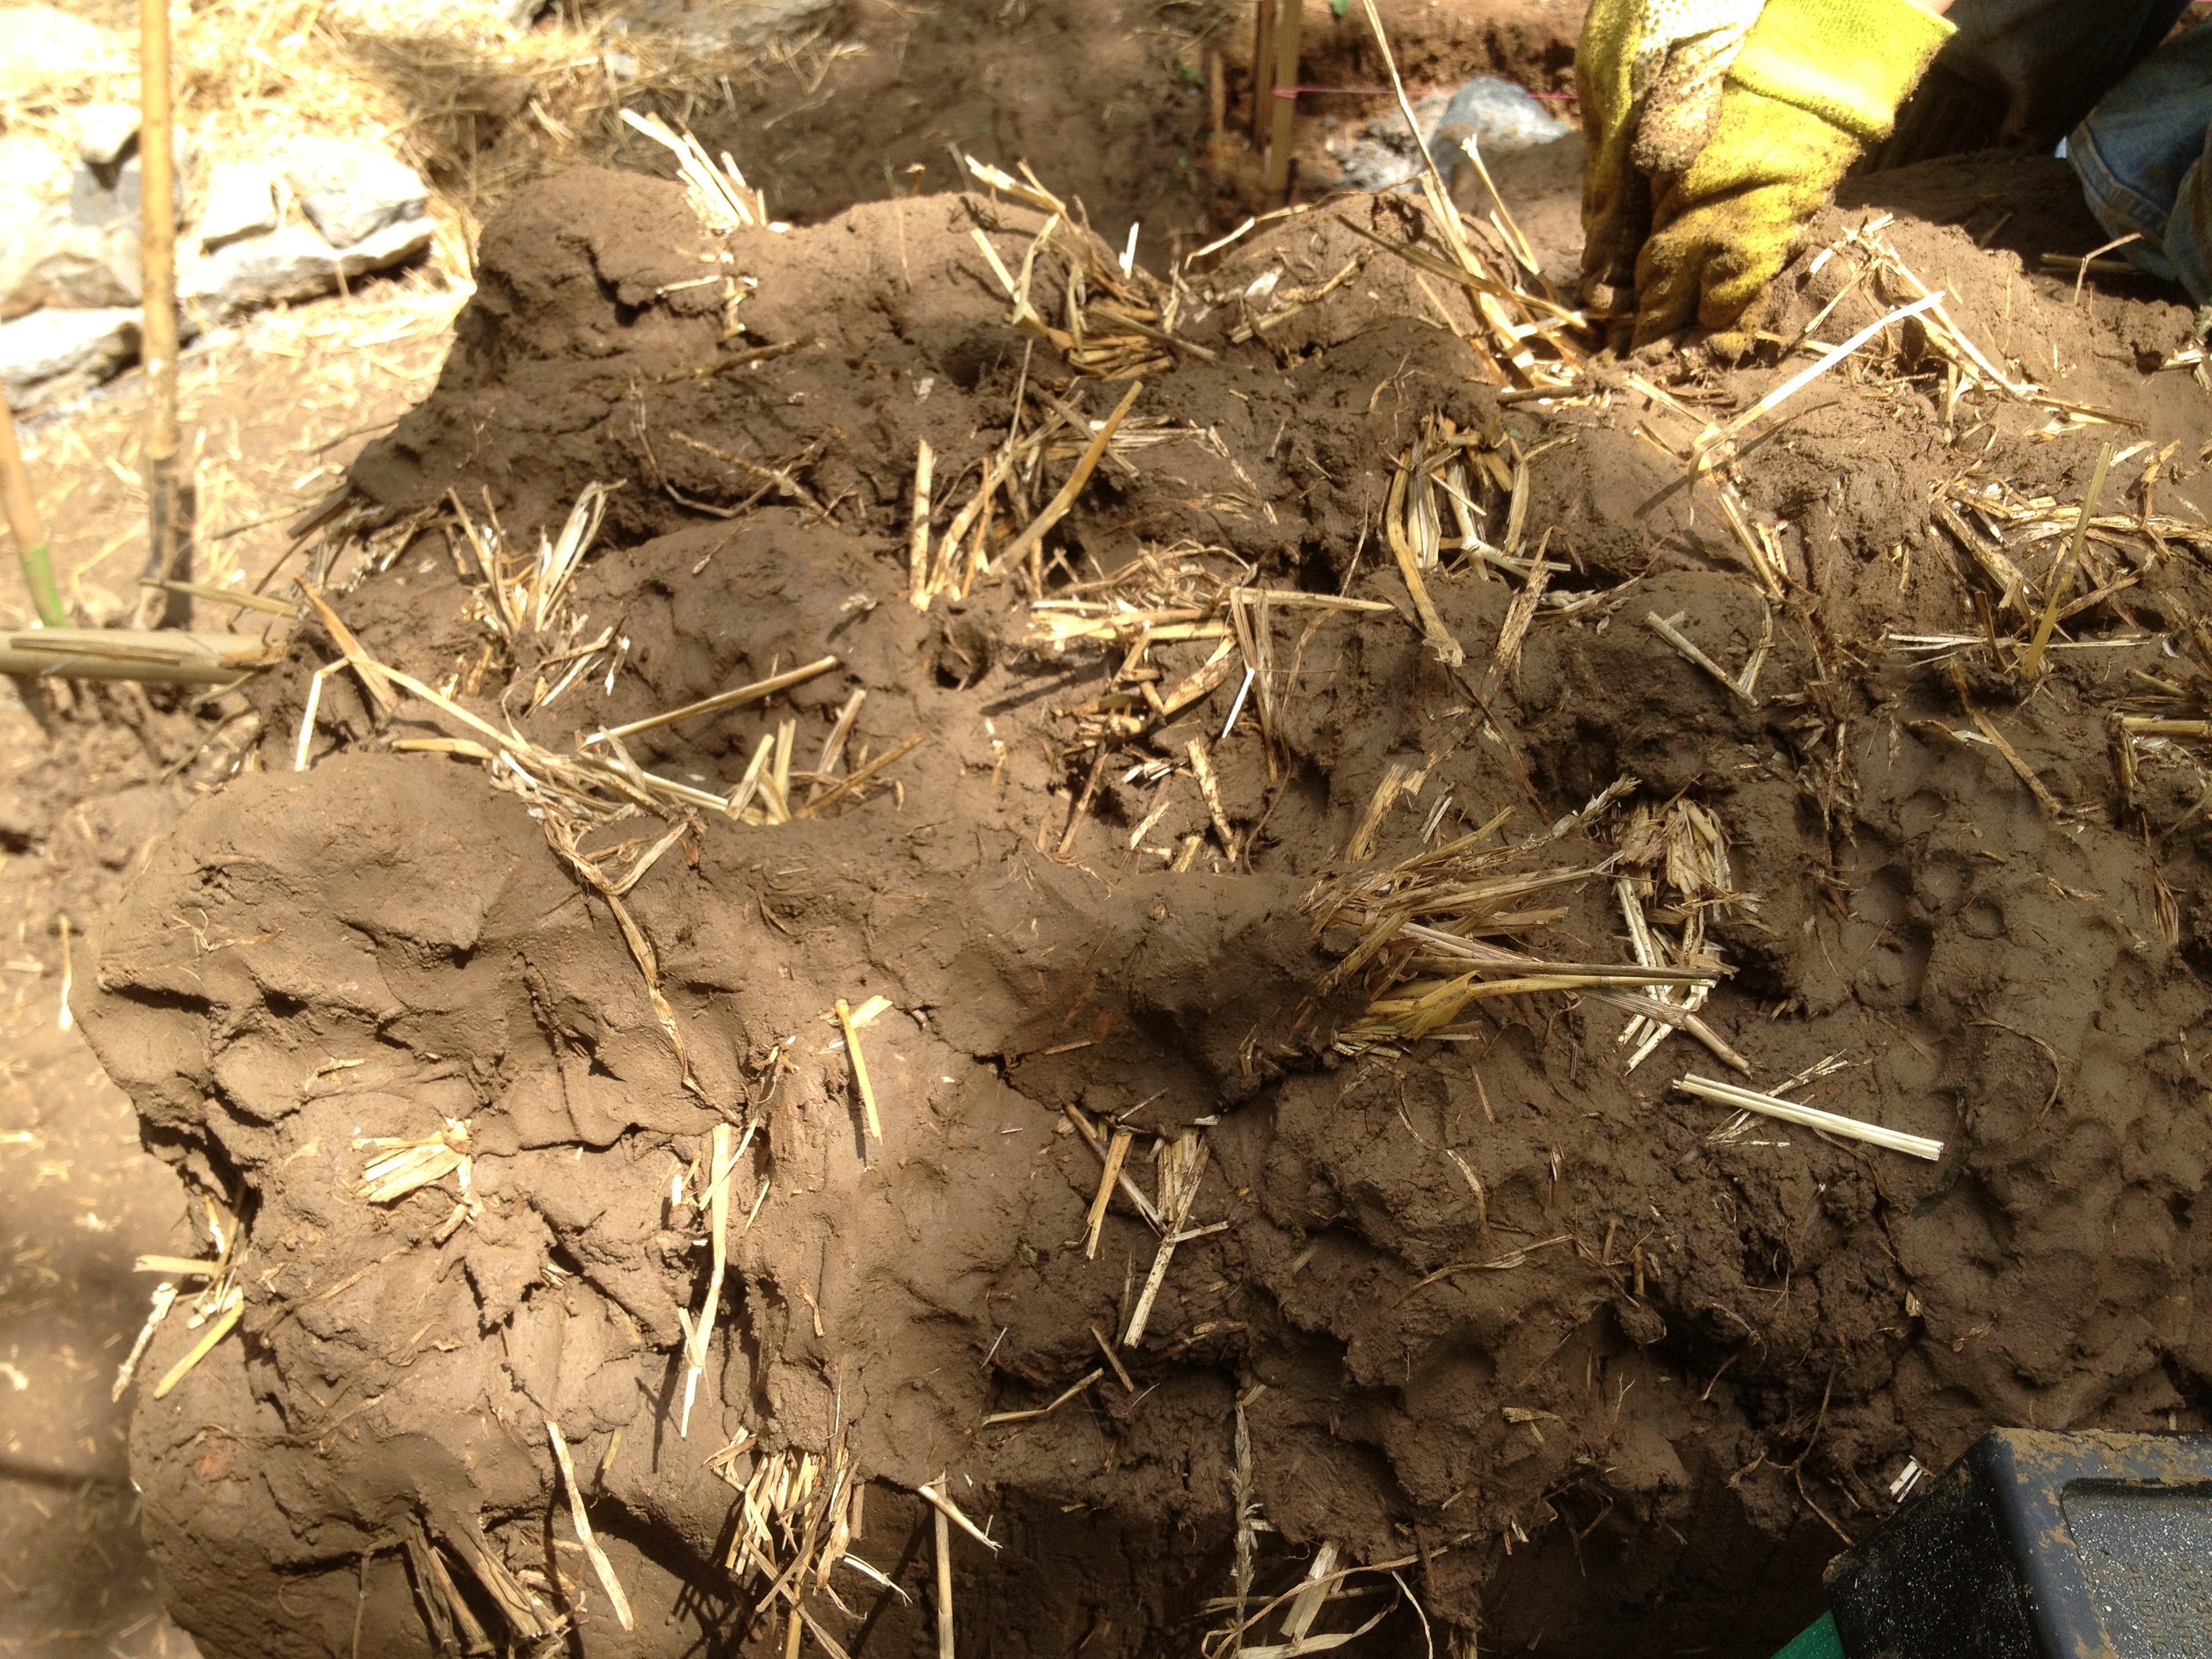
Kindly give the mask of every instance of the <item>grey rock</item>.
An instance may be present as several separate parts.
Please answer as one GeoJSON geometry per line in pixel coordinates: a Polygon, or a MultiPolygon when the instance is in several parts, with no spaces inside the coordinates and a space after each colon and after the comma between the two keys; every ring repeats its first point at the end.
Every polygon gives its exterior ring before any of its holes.
{"type": "Polygon", "coordinates": [[[422,217],[427,204],[428,188],[415,171],[386,154],[360,145],[322,137],[301,137],[286,144],[279,159],[283,174],[304,212],[331,247],[348,250],[393,224],[422,217]]]}
{"type": "MultiPolygon", "coordinates": [[[[1384,191],[1405,186],[1418,176],[1420,166],[1418,150],[1395,106],[1355,127],[1330,132],[1324,141],[1324,150],[1339,166],[1338,186],[1348,190],[1384,191]]],[[[1425,131],[1433,130],[1450,100],[1445,93],[1433,93],[1413,100],[1414,112],[1425,131]]],[[[1325,131],[1331,124],[1324,119],[1325,131]]]]}
{"type": "Polygon", "coordinates": [[[118,168],[97,169],[81,162],[70,172],[66,198],[44,201],[6,227],[9,233],[0,249],[0,314],[14,314],[39,306],[100,308],[133,304],[140,298],[139,170],[135,157],[118,168]]]}
{"type": "Polygon", "coordinates": [[[227,161],[216,164],[211,173],[195,239],[202,248],[212,252],[226,244],[273,231],[278,225],[271,173],[258,163],[247,161],[227,161]]]}
{"type": "Polygon", "coordinates": [[[136,307],[76,310],[47,309],[0,325],[0,384],[11,410],[29,413],[95,386],[136,358],[139,349],[141,315],[136,307]]]}
{"type": "Polygon", "coordinates": [[[710,53],[730,47],[758,48],[832,10],[837,0],[625,0],[616,15],[637,30],[659,34],[695,52],[710,53]]]}
{"type": "MultiPolygon", "coordinates": [[[[1492,155],[1522,150],[1553,143],[1575,131],[1573,125],[1553,114],[1540,101],[1520,85],[1493,76],[1478,76],[1463,83],[1452,95],[1430,139],[1432,148],[1451,145],[1462,131],[1473,134],[1486,161],[1492,155]]],[[[1440,154],[1439,166],[1447,165],[1440,154]]]]}
{"type": "MultiPolygon", "coordinates": [[[[1465,160],[1458,139],[1472,132],[1486,161],[1553,143],[1577,129],[1554,115],[1522,87],[1497,76],[1475,76],[1449,94],[1436,91],[1413,100],[1414,111],[1437,164],[1448,179],[1465,160]]],[[[1419,155],[1401,113],[1394,107],[1356,128],[1325,140],[1325,149],[1339,165],[1340,188],[1380,191],[1406,187],[1419,176],[1419,155]]]]}
{"type": "Polygon", "coordinates": [[[17,314],[38,304],[35,296],[17,294],[46,238],[51,210],[67,200],[70,167],[61,153],[29,135],[18,133],[0,137],[0,318],[17,314]]]}
{"type": "Polygon", "coordinates": [[[349,246],[334,249],[305,225],[289,224],[272,234],[234,242],[194,262],[180,274],[180,304],[204,326],[256,307],[309,298],[337,289],[340,283],[397,264],[425,251],[434,237],[435,227],[428,217],[417,216],[381,227],[349,246]]]}
{"type": "Polygon", "coordinates": [[[95,167],[112,167],[137,137],[140,125],[140,112],[136,107],[120,103],[98,102],[81,106],[68,112],[63,125],[81,160],[95,167]]]}
{"type": "Polygon", "coordinates": [[[332,0],[322,15],[326,21],[360,32],[397,39],[431,39],[456,33],[480,32],[487,27],[526,28],[544,9],[547,0],[332,0]]]}
{"type": "Polygon", "coordinates": [[[110,70],[128,69],[131,59],[118,39],[96,24],[46,3],[0,8],[0,99],[10,98],[110,70]]]}

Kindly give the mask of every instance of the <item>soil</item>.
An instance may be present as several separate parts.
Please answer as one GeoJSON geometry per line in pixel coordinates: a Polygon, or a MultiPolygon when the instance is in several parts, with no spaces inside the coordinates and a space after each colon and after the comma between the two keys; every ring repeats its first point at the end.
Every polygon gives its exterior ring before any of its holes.
{"type": "MultiPolygon", "coordinates": [[[[737,1498],[708,1460],[750,1435],[729,1465],[842,1444],[871,1484],[851,1549],[901,1587],[840,1571],[809,1605],[850,1652],[921,1650],[932,1638],[931,1554],[918,1487],[939,1478],[1005,1547],[958,1545],[953,1603],[966,1642],[1000,1653],[1187,1650],[1222,1617],[1235,1556],[1240,1413],[1260,1533],[1261,1595],[1291,1584],[1324,1541],[1358,1562],[1401,1560],[1402,1596],[1364,1650],[1405,1651],[1424,1630],[1495,1650],[1771,1652],[1815,1613],[1820,1564],[1893,1510],[1907,1459],[1939,1468],[1990,1424],[2145,1429],[2211,1424],[2203,780],[2185,744],[2145,750],[2124,801],[2108,757],[2107,717],[2161,687],[2200,718],[2208,540],[2174,540],[2026,694],[1992,658],[1962,653],[1962,678],[1888,638],[1984,627],[1929,501],[1963,473],[2079,500],[2100,442],[2174,442],[2156,509],[2202,525],[2207,396],[2185,373],[2146,373],[2185,328],[2179,306],[2025,271],[2017,252],[1975,246],[1984,199],[2042,199],[2039,162],[1950,164],[1866,185],[1869,200],[1931,204],[1889,227],[1953,316],[2062,397],[2124,413],[2053,434],[2043,409],[1971,396],[1947,422],[1941,380],[1832,374],[1742,464],[1743,495],[1788,566],[1788,598],[1770,606],[1730,538],[1669,483],[1693,429],[1594,366],[1603,399],[1501,405],[1409,269],[1344,222],[1395,237],[1390,204],[1279,220],[1214,262],[1212,288],[1361,270],[1257,340],[1232,303],[1179,330],[1214,354],[1149,376],[1137,408],[1184,433],[1100,473],[1055,536],[1054,586],[1095,580],[1154,549],[1387,611],[1326,615],[1284,683],[1272,754],[1232,682],[1101,769],[1071,769],[1071,713],[1102,690],[1119,656],[1026,646],[1030,605],[1012,581],[924,612],[907,602],[908,487],[918,440],[945,483],[997,447],[1018,386],[1103,415],[1121,388],[1078,379],[1011,327],[973,230],[1015,258],[1036,215],[975,196],[854,207],[826,225],[727,243],[743,339],[725,341],[720,255],[673,185],[580,169],[531,187],[486,228],[479,287],[435,392],[351,473],[371,520],[427,525],[451,491],[550,532],[589,483],[617,485],[571,603],[629,639],[620,672],[534,714],[527,653],[464,702],[551,748],[830,653],[838,668],[769,703],[640,735],[639,762],[724,789],[781,720],[803,755],[858,689],[856,756],[923,742],[844,810],[774,828],[712,820],[624,902],[650,946],[693,1077],[688,1085],[605,901],[578,884],[519,795],[466,760],[392,751],[349,675],[327,678],[310,764],[292,769],[310,675],[336,647],[304,629],[259,685],[260,762],[187,811],[100,928],[76,1009],[151,1146],[248,1217],[241,1337],[219,1344],[165,1401],[140,1397],[131,1466],[175,1615],[212,1654],[432,1650],[401,1545],[489,1551],[574,1612],[581,1651],[767,1651],[783,1634],[721,1566],[737,1498]],[[1599,866],[1628,836],[1626,812],[1694,801],[1724,829],[1741,896],[1712,939],[1731,972],[1705,1015],[1765,1086],[1840,1054],[1814,1103],[1945,1142],[1937,1164],[1729,1115],[1669,1091],[1685,1070],[1717,1070],[1680,1037],[1625,1076],[1601,1003],[1541,994],[1480,1005],[1469,1040],[1347,1056],[1333,1042],[1360,1003],[1306,910],[1394,761],[1425,770],[1382,823],[1379,869],[1506,812],[1543,862],[1599,866]],[[1588,602],[1530,630],[1511,675],[1480,680],[1515,589],[1473,572],[1431,578],[1436,606],[1473,657],[1455,673],[1425,650],[1375,526],[1394,460],[1425,414],[1561,443],[1530,461],[1530,533],[1547,531],[1588,602]],[[1211,1159],[1143,1341],[1050,1414],[985,1427],[1099,1369],[1154,1255],[1150,1229],[1117,1200],[1087,1258],[1085,1218],[1099,1178],[1061,1109],[1130,1115],[1211,1159]],[[697,1212],[672,1187],[723,1112],[757,1126],[734,1179],[731,1283],[688,1433],[678,1432],[685,1310],[705,1278],[697,1212]],[[466,1121],[471,1212],[451,1181],[375,1206],[358,1197],[364,1142],[466,1121]],[[1200,737],[1212,745],[1234,857],[1170,872],[1152,848],[1206,835],[1212,815],[1187,775],[1164,792],[1121,780],[1200,737]],[[638,1613],[617,1627],[568,1547],[548,1416],[576,1447],[595,1526],[638,1613]],[[1774,624],[1755,706],[1677,656],[1641,618],[1685,613],[1682,627],[1733,665],[1774,624]],[[884,1121],[878,1149],[830,1011],[880,995],[863,1042],[884,1121]],[[1624,775],[1623,804],[1551,842],[1543,830],[1624,775]],[[808,494],[749,507],[763,465],[808,494]],[[719,374],[730,346],[795,348],[719,374]]],[[[432,684],[489,658],[450,536],[433,526],[377,544],[338,604],[365,649],[432,684]]],[[[1624,959],[1610,883],[1548,901],[1565,908],[1531,947],[1556,959],[1624,959]]],[[[1677,376],[1674,395],[1712,413],[1747,405],[1777,368],[1677,376]]],[[[1802,320],[1839,285],[1809,258],[1785,286],[1802,320]]],[[[1336,1630],[1392,1605],[1383,1595],[1324,1611],[1336,1630]]],[[[166,1368],[192,1339],[172,1322],[147,1363],[166,1368]]]]}
{"type": "MultiPolygon", "coordinates": [[[[166,1616],[127,1464],[130,1396],[111,1397],[117,1370],[145,1320],[155,1277],[133,1271],[138,1255],[204,1249],[206,1227],[174,1171],[143,1151],[133,1108],[62,1013],[71,981],[88,969],[84,934],[191,800],[237,764],[246,713],[235,697],[196,709],[167,691],[0,680],[0,1653],[186,1659],[191,1639],[166,1616]]],[[[211,583],[257,575],[283,551],[283,525],[321,495],[374,428],[426,393],[443,351],[444,313],[423,314],[425,295],[384,290],[269,316],[226,338],[198,342],[182,359],[183,415],[198,479],[204,537],[194,575],[211,583]],[[350,341],[377,336],[373,368],[357,362],[350,341]]],[[[67,602],[89,624],[125,618],[141,598],[133,579],[143,556],[143,500],[134,475],[143,381],[134,373],[87,403],[21,423],[18,431],[67,602]]],[[[238,617],[233,608],[199,603],[192,626],[221,632],[238,617]]],[[[21,627],[29,618],[0,594],[0,624],[21,627]]]]}
{"type": "MultiPolygon", "coordinates": [[[[1225,0],[1130,0],[1109,7],[1073,0],[1014,0],[1007,5],[911,7],[889,0],[859,0],[828,19],[819,42],[733,82],[727,103],[684,112],[712,151],[733,153],[752,182],[767,184],[772,211],[793,223],[820,224],[857,203],[952,189],[965,185],[954,149],[1010,169],[1025,160],[1120,246],[1131,224],[1140,224],[1139,254],[1161,267],[1261,202],[1250,130],[1252,25],[1246,9],[1225,0]]],[[[1407,82],[1416,92],[1452,88],[1476,74],[1498,74],[1564,100],[1571,91],[1571,58],[1584,7],[1565,0],[1381,0],[1379,9],[1407,82]]],[[[1326,131],[1388,109],[1387,82],[1362,9],[1305,3],[1302,83],[1324,89],[1299,98],[1294,147],[1301,167],[1296,193],[1310,198],[1328,186],[1335,171],[1322,150],[1326,131]]],[[[625,152],[624,164],[672,177],[665,155],[641,142],[625,152]]]]}

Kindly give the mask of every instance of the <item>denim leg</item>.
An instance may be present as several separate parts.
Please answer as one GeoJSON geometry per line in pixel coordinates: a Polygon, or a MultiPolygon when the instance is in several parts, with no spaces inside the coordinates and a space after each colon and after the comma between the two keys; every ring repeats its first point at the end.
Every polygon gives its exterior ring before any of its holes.
{"type": "Polygon", "coordinates": [[[2185,8],[2185,0],[1955,0],[1947,15],[1956,28],[1916,94],[1901,110],[1895,133],[1872,161],[1875,167],[1895,167],[1945,154],[1996,146],[2027,148],[2045,153],[2165,37],[2185,8]]]}
{"type": "Polygon", "coordinates": [[[2212,302],[2212,27],[2199,27],[2166,42],[2113,87],[2068,139],[2068,159],[2082,181],[2086,199],[2098,219],[2114,236],[2138,235],[2124,251],[2141,267],[2161,277],[2179,282],[2199,305],[2212,302]]]}

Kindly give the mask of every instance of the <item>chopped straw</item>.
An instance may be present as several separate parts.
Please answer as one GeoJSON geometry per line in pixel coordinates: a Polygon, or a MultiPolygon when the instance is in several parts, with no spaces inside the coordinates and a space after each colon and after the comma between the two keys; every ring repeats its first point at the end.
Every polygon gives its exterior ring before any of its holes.
{"type": "Polygon", "coordinates": [[[1850,1138],[1933,1162],[1943,1158],[1944,1142],[1890,1129],[1787,1100],[1778,1096],[1708,1079],[1692,1073],[1674,1085],[1677,1091],[1807,1127],[1850,1138]]]}
{"type": "Polygon", "coordinates": [[[854,1085],[863,1107],[866,1135],[870,1144],[880,1144],[884,1136],[878,1106],[862,1051],[854,1013],[846,1000],[837,999],[834,1007],[845,1042],[854,1085]]]}
{"type": "Polygon", "coordinates": [[[679,1437],[688,1437],[688,1424],[697,1383],[706,1365],[726,1267],[730,1177],[754,1131],[749,1127],[743,1142],[732,1152],[730,1125],[716,1124],[711,1133],[711,1155],[708,1203],[711,1256],[709,1275],[696,1316],[679,1307],[678,1315],[685,1334],[686,1370],[684,1401],[679,1423],[679,1437]]]}
{"type": "Polygon", "coordinates": [[[1086,1260],[1096,1259],[1111,1195],[1134,1136],[1133,1131],[1117,1127],[1113,1132],[1097,1191],[1087,1217],[1085,1253],[1086,1260]]]}
{"type": "Polygon", "coordinates": [[[612,1604],[622,1628],[627,1632],[635,1629],[635,1618],[626,1595],[616,1575],[613,1565],[593,1534],[577,1480],[570,1450],[556,1420],[550,1416],[545,1419],[549,1437],[559,1467],[577,1537],[612,1604]]]}
{"type": "Polygon", "coordinates": [[[1049,1414],[1095,1384],[1105,1373],[1105,1366],[1095,1368],[1044,1407],[992,1413],[984,1418],[982,1425],[988,1427],[1040,1419],[1049,1414]]]}

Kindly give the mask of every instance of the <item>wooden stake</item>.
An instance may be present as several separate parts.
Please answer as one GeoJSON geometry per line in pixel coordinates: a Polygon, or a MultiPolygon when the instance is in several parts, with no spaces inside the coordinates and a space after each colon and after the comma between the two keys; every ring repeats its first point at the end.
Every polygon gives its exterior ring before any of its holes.
{"type": "Polygon", "coordinates": [[[54,583],[49,555],[48,540],[19,452],[10,412],[3,397],[0,398],[0,498],[4,498],[5,515],[17,545],[18,556],[36,617],[44,627],[65,627],[68,619],[54,583]]]}
{"type": "MultiPolygon", "coordinates": [[[[148,410],[143,475],[149,498],[149,552],[145,574],[157,580],[185,578],[191,537],[192,500],[179,475],[173,131],[168,0],[140,0],[141,67],[141,157],[142,343],[148,410]]],[[[190,621],[190,599],[170,591],[164,593],[159,618],[166,626],[181,627],[190,621]]]]}
{"type": "Polygon", "coordinates": [[[1304,0],[1279,0],[1273,31],[1273,73],[1267,97],[1272,106],[1267,149],[1266,185],[1271,201],[1279,205],[1288,195],[1296,111],[1295,88],[1298,82],[1303,8],[1304,0]]]}
{"type": "Polygon", "coordinates": [[[1255,7],[1255,45],[1252,63],[1253,99],[1250,125],[1252,143],[1264,149],[1268,138],[1273,78],[1273,28],[1278,0],[1259,0],[1255,7]]]}
{"type": "Polygon", "coordinates": [[[952,1579],[949,1521],[942,1507],[933,1510],[936,1571],[937,1632],[939,1659],[957,1659],[952,1606],[952,1579]]]}

